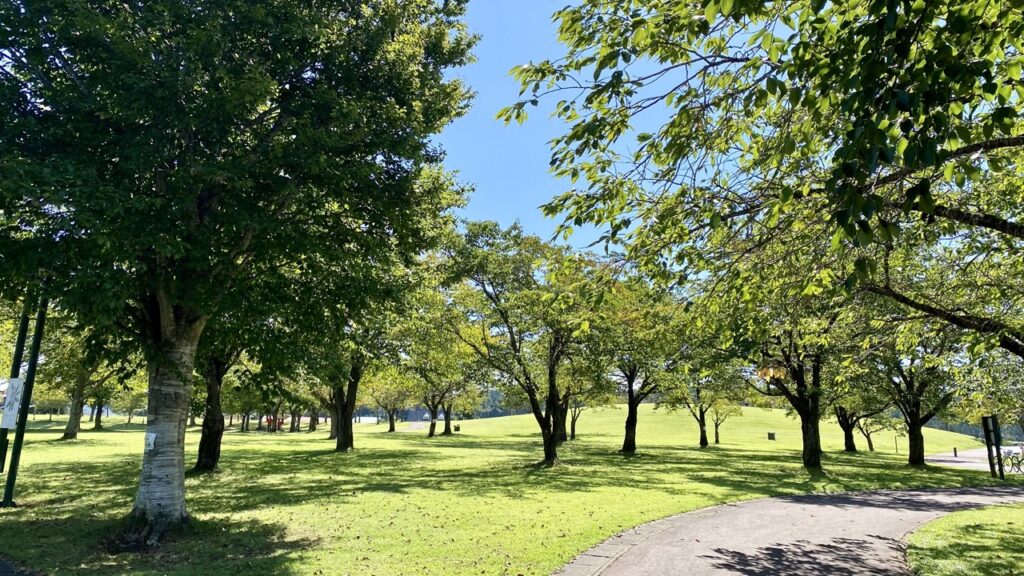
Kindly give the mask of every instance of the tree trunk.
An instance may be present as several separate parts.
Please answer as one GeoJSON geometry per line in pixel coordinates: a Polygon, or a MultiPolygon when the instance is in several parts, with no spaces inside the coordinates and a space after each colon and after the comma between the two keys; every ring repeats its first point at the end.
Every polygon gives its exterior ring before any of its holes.
{"type": "Polygon", "coordinates": [[[702,406],[698,406],[699,447],[704,448],[709,446],[707,431],[706,409],[702,406]]]}
{"type": "Polygon", "coordinates": [[[99,430],[103,429],[102,422],[102,418],[104,406],[104,400],[97,400],[96,405],[98,409],[95,414],[93,429],[95,430],[99,430]]]}
{"type": "Polygon", "coordinates": [[[856,453],[858,451],[855,443],[854,426],[842,426],[844,437],[844,451],[852,453],[856,453]]]}
{"type": "Polygon", "coordinates": [[[184,451],[185,425],[190,406],[190,395],[196,348],[203,326],[203,320],[192,323],[176,325],[161,352],[148,362],[148,404],[145,443],[139,486],[125,536],[127,540],[137,546],[153,546],[167,530],[187,521],[184,479],[184,451]]]}
{"type": "Polygon", "coordinates": [[[88,420],[89,422],[93,422],[96,414],[96,404],[94,401],[90,406],[90,414],[88,420]]]}
{"type": "Polygon", "coordinates": [[[925,465],[925,451],[923,431],[923,425],[919,419],[912,419],[907,422],[909,445],[909,449],[908,464],[916,466],[925,465]]]}
{"type": "Polygon", "coordinates": [[[362,376],[362,366],[357,364],[350,369],[348,380],[345,387],[337,385],[334,390],[334,401],[337,411],[335,419],[337,427],[336,451],[350,451],[354,449],[354,433],[353,416],[355,409],[356,397],[358,386],[362,376]]]}
{"type": "Polygon", "coordinates": [[[720,445],[720,436],[719,431],[721,423],[716,421],[715,423],[714,421],[714,444],[718,445],[719,443],[720,445]]]}
{"type": "MultiPolygon", "coordinates": [[[[352,414],[339,414],[338,421],[338,435],[336,439],[336,451],[341,451],[346,452],[352,450],[354,442],[353,433],[354,422],[352,414]]],[[[341,410],[344,412],[344,405],[341,410]]]]}
{"type": "Polygon", "coordinates": [[[436,406],[428,406],[428,410],[430,415],[430,421],[428,433],[428,438],[433,438],[435,435],[436,426],[438,417],[439,408],[436,406]]]}
{"type": "Polygon", "coordinates": [[[387,411],[387,416],[389,425],[388,432],[391,433],[396,431],[396,411],[387,411]]]}
{"type": "Polygon", "coordinates": [[[874,452],[874,448],[872,436],[870,432],[865,432],[863,434],[865,438],[870,452],[874,452]]]}
{"type": "Polygon", "coordinates": [[[627,417],[625,423],[625,430],[624,439],[621,452],[628,454],[632,454],[636,452],[636,431],[638,420],[638,404],[630,401],[627,405],[627,417]]]}
{"type": "Polygon", "coordinates": [[[820,419],[820,415],[817,409],[817,400],[809,400],[808,403],[814,405],[806,409],[798,412],[801,422],[802,441],[803,445],[802,454],[803,465],[807,468],[821,468],[821,454],[820,431],[819,427],[820,419]]]}
{"type": "Polygon", "coordinates": [[[820,429],[821,407],[820,403],[821,379],[823,360],[820,353],[812,356],[810,384],[807,380],[806,365],[802,359],[796,360],[789,358],[787,362],[787,369],[795,387],[791,390],[783,385],[781,381],[775,383],[784,393],[787,400],[799,417],[801,422],[802,450],[802,461],[805,468],[816,469],[821,467],[821,446],[820,429]]]}
{"type": "Polygon", "coordinates": [[[857,452],[854,433],[857,426],[857,423],[860,417],[855,413],[841,406],[835,406],[834,411],[837,422],[844,434],[844,451],[853,453],[857,452]]]}
{"type": "Polygon", "coordinates": [[[233,425],[233,419],[234,415],[235,414],[231,413],[229,415],[228,427],[232,427],[233,425]]]}
{"type": "Polygon", "coordinates": [[[528,397],[531,411],[541,431],[544,453],[544,459],[540,464],[546,466],[556,466],[559,462],[557,452],[558,443],[553,430],[551,411],[553,405],[550,392],[546,404],[549,410],[546,414],[542,409],[539,399],[535,393],[528,393],[528,397]]]}
{"type": "Polygon", "coordinates": [[[569,412],[569,398],[567,397],[564,402],[561,403],[559,410],[559,425],[558,429],[559,433],[559,442],[566,442],[569,438],[568,430],[569,412]]]}
{"type": "Polygon", "coordinates": [[[545,429],[542,429],[542,437],[544,448],[544,459],[543,464],[549,466],[557,465],[559,462],[557,451],[558,442],[557,439],[557,435],[549,428],[545,429]]]}
{"type": "Polygon", "coordinates": [[[338,436],[338,410],[336,406],[332,406],[332,411],[329,417],[330,431],[328,440],[336,440],[338,436]]]}
{"type": "Polygon", "coordinates": [[[205,407],[197,459],[194,470],[198,472],[211,472],[217,468],[221,452],[222,440],[225,428],[221,400],[223,378],[229,367],[225,361],[213,360],[207,368],[204,375],[206,383],[206,396],[205,407]]]}
{"type": "Polygon", "coordinates": [[[263,428],[264,424],[264,414],[262,413],[257,413],[257,426],[256,431],[261,431],[265,428],[263,428]]]}
{"type": "Polygon", "coordinates": [[[189,424],[187,424],[191,427],[193,427],[197,426],[195,414],[190,412],[189,417],[189,424]]]}
{"type": "Polygon", "coordinates": [[[571,415],[570,434],[570,440],[575,440],[576,436],[576,429],[577,421],[580,415],[580,412],[576,412],[571,415]]]}
{"type": "Polygon", "coordinates": [[[318,413],[316,409],[310,409],[310,414],[308,426],[308,432],[314,432],[317,430],[317,426],[319,422],[319,418],[318,413]]]}
{"type": "Polygon", "coordinates": [[[441,435],[448,436],[452,435],[452,429],[451,425],[452,419],[451,415],[452,405],[450,404],[444,407],[444,411],[445,415],[444,420],[444,429],[441,435]]]}
{"type": "Polygon", "coordinates": [[[72,398],[70,414],[61,440],[71,440],[77,438],[81,425],[81,420],[83,413],[85,402],[84,395],[84,391],[76,387],[72,398]]]}

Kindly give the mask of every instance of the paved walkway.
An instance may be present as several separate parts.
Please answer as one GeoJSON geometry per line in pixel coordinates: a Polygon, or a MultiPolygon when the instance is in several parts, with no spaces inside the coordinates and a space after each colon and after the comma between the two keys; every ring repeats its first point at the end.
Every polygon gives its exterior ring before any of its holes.
{"type": "Polygon", "coordinates": [[[1005,502],[1024,501],[1024,486],[1003,486],[991,488],[896,491],[826,495],[808,495],[758,500],[698,510],[640,526],[613,537],[584,553],[557,573],[566,576],[723,576],[727,575],[762,576],[774,575],[813,576],[908,575],[902,541],[905,535],[921,524],[958,509],[1005,502]]]}
{"type": "Polygon", "coordinates": [[[925,461],[929,464],[986,471],[990,470],[988,462],[987,452],[985,448],[974,449],[959,451],[956,456],[952,452],[927,456],[925,461]]]}

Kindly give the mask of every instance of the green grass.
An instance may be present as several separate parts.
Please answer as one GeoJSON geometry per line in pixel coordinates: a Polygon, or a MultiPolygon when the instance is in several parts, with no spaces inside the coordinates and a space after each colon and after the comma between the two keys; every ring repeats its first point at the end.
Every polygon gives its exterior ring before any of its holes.
{"type": "Polygon", "coordinates": [[[924,525],[912,534],[908,540],[908,561],[915,574],[922,576],[1024,576],[1024,504],[990,507],[953,513],[924,525]]]}
{"type": "MultiPolygon", "coordinates": [[[[896,456],[892,434],[878,437],[876,454],[843,455],[841,434],[835,423],[822,423],[825,472],[810,474],[800,466],[799,424],[781,413],[751,409],[723,426],[723,445],[703,450],[696,448],[696,426],[688,416],[642,407],[638,436],[639,454],[629,457],[618,454],[625,411],[614,408],[584,413],[579,425],[580,438],[560,449],[564,465],[549,470],[533,466],[542,455],[535,423],[530,416],[462,422],[462,432],[454,437],[427,439],[422,431],[385,434],[384,426],[358,425],[355,453],[334,453],[325,433],[276,434],[228,432],[219,474],[187,479],[188,505],[194,521],[153,553],[107,555],[97,545],[114,531],[131,506],[143,443],[142,426],[119,424],[100,432],[84,431],[77,442],[58,441],[62,424],[38,422],[28,436],[18,491],[19,508],[0,511],[0,553],[48,574],[214,575],[243,573],[284,575],[499,574],[548,575],[575,555],[622,529],[679,512],[731,501],[814,491],[828,492],[888,487],[973,485],[988,482],[987,474],[940,468],[913,469],[904,464],[905,440],[896,456]],[[766,431],[776,431],[779,441],[767,442],[766,431]]],[[[929,429],[926,436],[930,453],[978,446],[974,439],[929,429]]],[[[191,464],[199,437],[198,429],[189,429],[186,458],[191,464]]]]}

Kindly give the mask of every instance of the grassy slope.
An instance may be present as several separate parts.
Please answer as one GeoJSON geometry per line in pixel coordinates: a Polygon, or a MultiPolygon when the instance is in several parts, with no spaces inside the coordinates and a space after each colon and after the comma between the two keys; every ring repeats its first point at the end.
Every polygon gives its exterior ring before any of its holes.
{"type": "MultiPolygon", "coordinates": [[[[153,554],[109,556],[97,551],[97,543],[114,530],[131,505],[143,441],[141,427],[120,425],[103,432],[84,431],[76,443],[59,442],[60,425],[39,423],[25,449],[16,510],[0,510],[0,552],[50,574],[134,574],[203,575],[240,573],[285,574],[548,574],[579,552],[624,528],[675,513],[728,501],[802,492],[933,485],[949,486],[986,482],[985,474],[945,469],[912,470],[893,451],[893,435],[879,437],[879,453],[841,455],[841,433],[834,423],[822,423],[825,473],[811,475],[799,465],[799,424],[781,413],[751,409],[723,426],[723,446],[697,450],[695,423],[683,415],[642,407],[638,439],[641,452],[630,458],[617,454],[625,411],[616,408],[586,412],[579,423],[580,438],[561,449],[565,465],[551,470],[533,467],[542,454],[532,416],[462,422],[462,433],[452,438],[425,439],[423,431],[385,434],[382,426],[357,426],[356,453],[335,454],[325,434],[226,434],[221,474],[187,479],[189,507],[196,521],[153,554]],[[778,432],[778,442],[766,441],[766,431],[778,432]]],[[[977,446],[969,437],[928,429],[927,444],[930,453],[977,446]]],[[[193,460],[199,429],[189,430],[186,460],[193,460]]]]}
{"type": "Polygon", "coordinates": [[[991,507],[954,513],[929,523],[913,533],[908,540],[908,560],[914,573],[923,576],[956,576],[968,574],[979,576],[1019,576],[1024,574],[1024,505],[991,507]]]}

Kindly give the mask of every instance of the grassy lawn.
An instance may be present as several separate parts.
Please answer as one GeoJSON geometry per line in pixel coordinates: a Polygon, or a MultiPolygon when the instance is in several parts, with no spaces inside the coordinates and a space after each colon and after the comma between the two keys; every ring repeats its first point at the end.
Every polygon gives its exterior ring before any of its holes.
{"type": "MultiPolygon", "coordinates": [[[[723,426],[721,446],[698,450],[696,426],[688,416],[642,407],[638,437],[639,453],[631,458],[617,454],[625,412],[614,408],[584,413],[579,425],[580,438],[560,450],[565,465],[549,470],[532,466],[542,455],[535,424],[530,416],[462,422],[462,432],[454,437],[427,439],[423,430],[384,434],[385,426],[358,425],[355,453],[335,454],[325,433],[227,433],[220,474],[187,479],[192,524],[153,553],[110,556],[97,549],[131,507],[143,443],[142,426],[119,424],[101,432],[84,431],[77,442],[59,442],[62,423],[36,422],[24,454],[18,493],[19,508],[0,511],[0,553],[50,574],[210,575],[215,574],[375,575],[410,574],[549,574],[575,555],[624,528],[683,511],[730,501],[813,491],[837,491],[889,487],[970,485],[987,482],[987,474],[939,468],[916,470],[904,465],[905,440],[901,438],[900,455],[894,454],[894,436],[882,435],[875,441],[880,452],[844,455],[840,430],[834,423],[822,423],[825,473],[811,475],[800,466],[799,423],[781,413],[751,409],[723,426]],[[779,441],[767,442],[766,431],[776,431],[779,441]]],[[[933,453],[978,446],[971,438],[928,429],[927,448],[933,453]]],[[[189,430],[186,460],[192,464],[199,428],[189,430]]]]}
{"type": "Polygon", "coordinates": [[[959,576],[963,575],[984,576],[1019,576],[1024,574],[1024,504],[991,507],[954,513],[924,525],[910,536],[908,543],[908,560],[914,573],[923,576],[959,576]]]}

